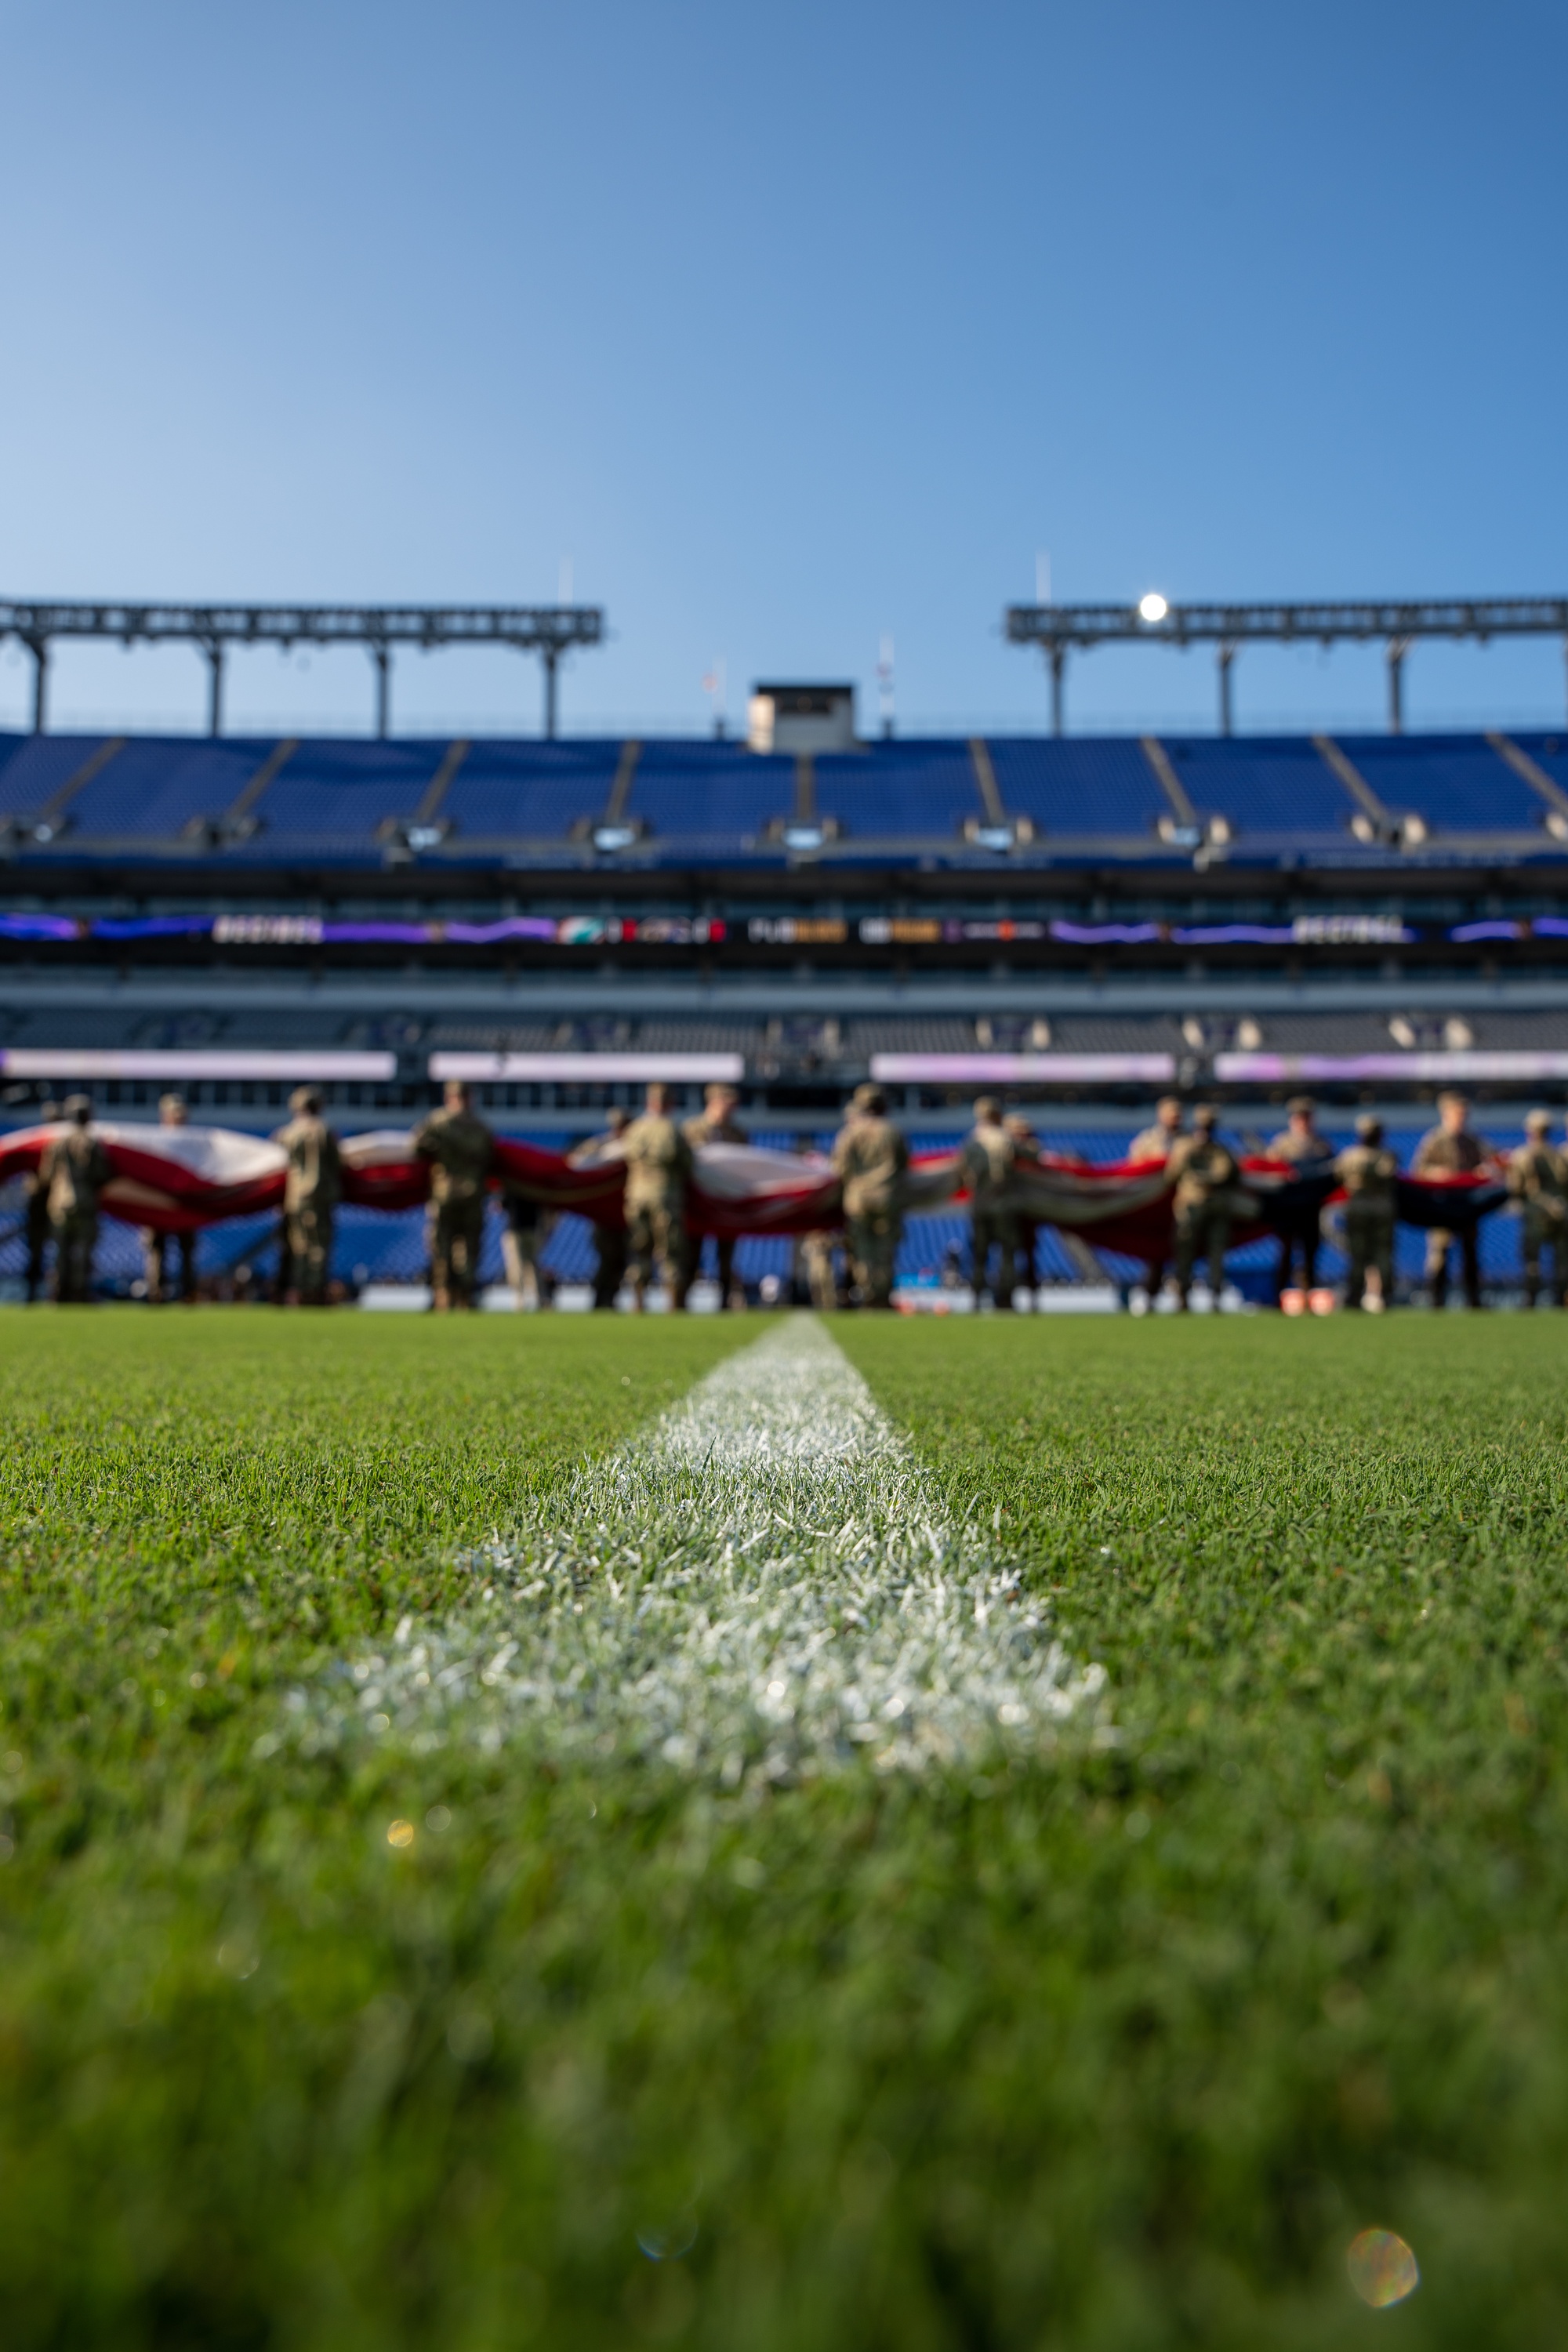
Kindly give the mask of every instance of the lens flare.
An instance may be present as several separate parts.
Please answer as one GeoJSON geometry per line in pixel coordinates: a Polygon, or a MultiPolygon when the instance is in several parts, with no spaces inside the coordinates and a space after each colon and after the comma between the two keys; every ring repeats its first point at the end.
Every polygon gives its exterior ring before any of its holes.
{"type": "Polygon", "coordinates": [[[1411,2247],[1396,2234],[1379,2228],[1361,2231],[1347,2249],[1346,2264],[1352,2286],[1363,2302],[1374,2309],[1387,2308],[1406,2299],[1420,2284],[1420,2273],[1411,2247]]]}

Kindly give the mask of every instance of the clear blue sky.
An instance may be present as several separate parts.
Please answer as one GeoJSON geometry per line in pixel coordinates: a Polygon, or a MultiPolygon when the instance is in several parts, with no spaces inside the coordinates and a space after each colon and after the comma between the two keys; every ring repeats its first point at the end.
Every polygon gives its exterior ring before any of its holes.
{"type": "MultiPolygon", "coordinates": [[[[1568,18],[1560,5],[1322,0],[1310,10],[1236,5],[713,6],[270,0],[266,8],[76,0],[0,0],[4,249],[0,590],[24,593],[484,600],[553,598],[567,557],[577,594],[607,605],[616,641],[564,681],[569,724],[703,725],[702,673],[723,658],[732,721],[757,675],[856,677],[868,718],[879,635],[895,638],[900,719],[1044,724],[1039,665],[999,641],[1002,605],[1034,593],[1037,551],[1048,550],[1058,598],[1503,592],[1568,588],[1563,526],[1568,18]]],[[[1414,719],[1562,715],[1559,647],[1414,655],[1407,685],[1414,719]]],[[[1237,670],[1242,723],[1382,716],[1379,656],[1246,656],[1237,670]]],[[[202,670],[194,654],[62,657],[57,717],[202,720],[202,670]]],[[[536,673],[519,659],[405,660],[396,688],[402,723],[537,724],[536,673]]],[[[1071,681],[1078,723],[1213,716],[1209,657],[1091,656],[1071,681]]],[[[299,665],[247,656],[231,683],[235,719],[369,722],[369,664],[353,653],[299,665]]],[[[0,720],[25,714],[30,667],[0,659],[0,720]]]]}

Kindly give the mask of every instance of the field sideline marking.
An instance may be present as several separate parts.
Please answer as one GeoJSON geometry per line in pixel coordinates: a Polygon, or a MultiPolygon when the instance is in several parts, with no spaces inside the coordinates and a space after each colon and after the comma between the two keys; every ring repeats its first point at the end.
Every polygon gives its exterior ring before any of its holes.
{"type": "Polygon", "coordinates": [[[674,1408],[602,1463],[582,1468],[512,1539],[473,1555],[475,1601],[447,1622],[404,1620],[385,1650],[351,1661],[290,1696],[302,1747],[334,1746],[357,1727],[428,1750],[465,1738],[492,1750],[513,1737],[585,1755],[655,1757],[724,1784],[808,1778],[865,1760],[886,1772],[1047,1748],[1074,1719],[1110,1738],[1102,1667],[1073,1662],[989,1530],[949,1522],[931,1478],[819,1319],[795,1315],[720,1363],[674,1408]]]}

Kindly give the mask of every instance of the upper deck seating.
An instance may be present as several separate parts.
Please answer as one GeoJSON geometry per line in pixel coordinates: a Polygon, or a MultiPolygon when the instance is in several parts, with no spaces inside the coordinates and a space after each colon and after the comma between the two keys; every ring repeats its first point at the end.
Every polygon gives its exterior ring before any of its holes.
{"type": "Polygon", "coordinates": [[[609,739],[579,742],[515,742],[474,740],[444,798],[439,814],[460,839],[510,838],[558,839],[569,835],[574,826],[601,815],[615,783],[623,748],[618,740],[609,739]]]}
{"type": "Polygon", "coordinates": [[[1412,810],[1422,817],[1434,834],[1470,831],[1488,834],[1542,831],[1546,809],[1542,798],[1480,735],[1342,737],[1339,743],[1373,791],[1397,815],[1412,810]]]}
{"type": "Polygon", "coordinates": [[[1225,815],[1239,845],[1249,835],[1284,842],[1306,836],[1342,843],[1356,804],[1309,738],[1229,739],[1163,737],[1162,740],[1178,778],[1201,816],[1225,815]]]}
{"type": "Polygon", "coordinates": [[[795,806],[795,762],[786,757],[753,755],[738,744],[717,741],[650,740],[641,749],[625,814],[647,825],[656,850],[662,847],[677,855],[734,855],[755,851],[772,821],[788,819],[795,806]]]}
{"type": "Polygon", "coordinates": [[[1172,807],[1137,740],[1018,738],[986,740],[1002,801],[1010,814],[1028,816],[1047,837],[1134,836],[1149,842],[1152,853],[1159,820],[1172,815],[1172,807]]]}
{"type": "Polygon", "coordinates": [[[984,814],[968,742],[962,740],[882,741],[854,752],[820,755],[815,761],[816,800],[818,816],[837,819],[847,842],[866,837],[951,841],[967,820],[984,814]]]}

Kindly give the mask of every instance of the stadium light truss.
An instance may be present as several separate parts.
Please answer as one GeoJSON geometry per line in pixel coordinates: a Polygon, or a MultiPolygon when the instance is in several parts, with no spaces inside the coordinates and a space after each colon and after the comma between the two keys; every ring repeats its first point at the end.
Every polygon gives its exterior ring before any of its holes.
{"type": "Polygon", "coordinates": [[[0,600],[0,642],[14,637],[34,656],[34,731],[45,731],[49,651],[56,641],[94,639],[122,644],[184,642],[196,646],[210,665],[209,734],[222,732],[224,664],[231,646],[272,644],[279,646],[360,645],[368,650],[376,670],[377,736],[384,739],[389,730],[391,665],[398,645],[427,652],[459,646],[499,646],[539,655],[543,669],[545,736],[556,735],[558,666],[572,647],[601,645],[606,634],[603,608],[565,604],[534,607],[214,605],[0,600]]]}
{"type": "Polygon", "coordinates": [[[1054,732],[1064,733],[1064,675],[1068,650],[1109,644],[1154,644],[1182,647],[1209,642],[1216,647],[1221,733],[1232,733],[1231,669],[1237,654],[1244,644],[1383,642],[1388,664],[1390,730],[1403,731],[1403,663],[1413,643],[1421,637],[1485,643],[1497,636],[1559,636],[1568,659],[1568,597],[1474,598],[1418,601],[1379,600],[1279,604],[1172,604],[1152,592],[1134,604],[1013,605],[1005,610],[1005,634],[1011,644],[1038,646],[1051,673],[1054,732]]]}

